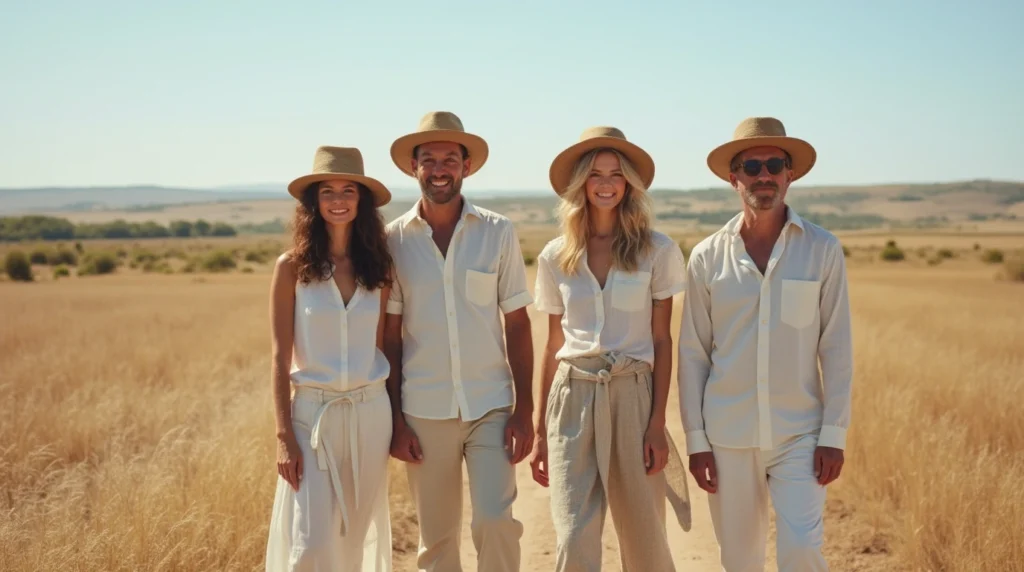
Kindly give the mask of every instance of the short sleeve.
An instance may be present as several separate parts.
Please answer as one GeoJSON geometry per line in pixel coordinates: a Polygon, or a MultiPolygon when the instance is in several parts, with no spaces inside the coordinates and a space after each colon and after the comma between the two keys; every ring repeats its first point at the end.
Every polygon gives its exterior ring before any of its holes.
{"type": "Polygon", "coordinates": [[[499,305],[503,313],[507,314],[531,304],[533,299],[527,287],[525,265],[517,234],[511,222],[506,222],[503,235],[501,258],[499,265],[498,287],[499,305]]]}
{"type": "Polygon", "coordinates": [[[678,244],[667,237],[664,241],[656,250],[652,266],[652,277],[651,282],[652,298],[656,300],[663,300],[685,291],[687,282],[685,258],[678,244]]]}
{"type": "Polygon", "coordinates": [[[564,313],[564,306],[559,287],[554,274],[553,263],[545,253],[537,257],[537,273],[535,287],[536,309],[545,313],[559,315],[564,313]]]}

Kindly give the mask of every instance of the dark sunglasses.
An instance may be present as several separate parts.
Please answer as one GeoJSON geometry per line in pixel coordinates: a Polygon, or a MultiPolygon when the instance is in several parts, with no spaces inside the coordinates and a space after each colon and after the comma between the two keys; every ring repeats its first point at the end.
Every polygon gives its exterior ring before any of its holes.
{"type": "Polygon", "coordinates": [[[767,167],[768,172],[772,175],[779,175],[786,166],[786,161],[781,158],[772,158],[764,161],[753,159],[744,161],[741,166],[745,174],[752,177],[756,176],[760,174],[763,166],[767,167]]]}

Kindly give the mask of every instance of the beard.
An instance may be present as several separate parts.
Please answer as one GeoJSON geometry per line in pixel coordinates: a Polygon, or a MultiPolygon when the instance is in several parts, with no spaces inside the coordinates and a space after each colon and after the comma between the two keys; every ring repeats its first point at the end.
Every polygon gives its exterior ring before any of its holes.
{"type": "Polygon", "coordinates": [[[422,196],[427,200],[435,204],[447,204],[460,194],[462,181],[461,177],[455,178],[448,176],[437,177],[429,176],[424,179],[419,180],[422,196]],[[435,181],[444,181],[448,185],[439,189],[431,183],[435,181]]]}
{"type": "Polygon", "coordinates": [[[770,210],[777,206],[781,201],[781,194],[779,190],[778,185],[772,182],[754,184],[748,189],[743,192],[743,197],[747,205],[756,210],[770,210]],[[769,190],[774,191],[770,194],[756,194],[761,190],[769,190]]]}

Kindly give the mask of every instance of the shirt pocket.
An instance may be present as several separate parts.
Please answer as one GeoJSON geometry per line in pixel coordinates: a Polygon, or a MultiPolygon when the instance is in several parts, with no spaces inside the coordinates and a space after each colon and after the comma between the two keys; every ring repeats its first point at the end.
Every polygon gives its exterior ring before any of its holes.
{"type": "Polygon", "coordinates": [[[473,270],[467,270],[466,275],[466,288],[467,298],[473,303],[480,306],[485,306],[495,303],[497,292],[497,273],[489,273],[473,270]]]}
{"type": "Polygon", "coordinates": [[[811,280],[791,280],[783,279],[782,284],[781,309],[781,321],[786,324],[795,328],[803,328],[809,326],[816,316],[819,305],[820,282],[811,280]]]}
{"type": "Polygon", "coordinates": [[[616,272],[613,279],[611,304],[613,308],[624,311],[637,311],[644,308],[647,298],[651,297],[650,288],[651,272],[637,271],[632,273],[624,273],[616,272]]]}

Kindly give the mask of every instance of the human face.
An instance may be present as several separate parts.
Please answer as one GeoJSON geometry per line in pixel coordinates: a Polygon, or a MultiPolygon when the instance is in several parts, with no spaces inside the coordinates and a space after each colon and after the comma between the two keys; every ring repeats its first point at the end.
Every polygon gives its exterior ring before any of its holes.
{"type": "Polygon", "coordinates": [[[744,203],[752,209],[765,211],[774,209],[783,204],[788,188],[793,176],[793,170],[786,165],[775,175],[771,174],[765,162],[774,159],[785,161],[786,156],[783,150],[776,147],[756,147],[745,151],[736,158],[741,167],[730,173],[730,181],[741,196],[744,203]],[[755,175],[749,175],[744,171],[743,163],[749,160],[758,160],[762,162],[760,171],[755,175]]]}
{"type": "Polygon", "coordinates": [[[435,204],[447,204],[460,193],[463,178],[468,175],[470,167],[469,159],[463,157],[462,150],[459,144],[452,142],[432,142],[419,145],[416,155],[412,160],[412,167],[420,186],[423,197],[435,204]]]}
{"type": "Polygon", "coordinates": [[[586,196],[590,206],[595,209],[602,210],[613,210],[621,203],[626,191],[626,180],[621,170],[620,160],[613,152],[603,151],[597,155],[592,168],[586,180],[586,196]]]}
{"type": "Polygon", "coordinates": [[[350,223],[356,218],[359,200],[359,186],[354,182],[342,179],[325,180],[319,183],[317,193],[319,212],[328,225],[344,225],[350,223]]]}

